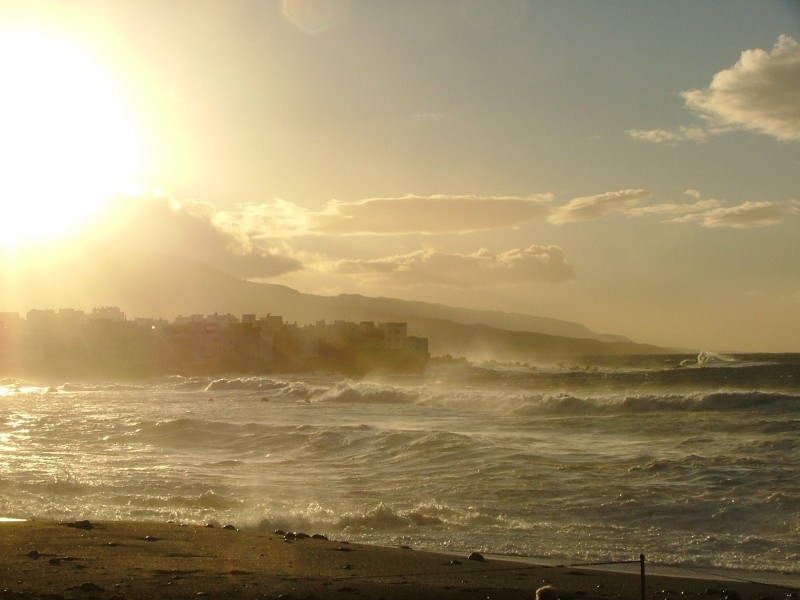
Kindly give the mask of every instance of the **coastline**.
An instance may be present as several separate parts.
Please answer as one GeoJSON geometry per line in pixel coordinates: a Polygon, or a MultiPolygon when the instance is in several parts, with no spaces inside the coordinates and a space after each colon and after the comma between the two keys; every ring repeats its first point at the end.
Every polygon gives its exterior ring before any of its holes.
{"type": "MultiPolygon", "coordinates": [[[[298,539],[289,541],[277,533],[166,523],[118,521],[58,523],[47,521],[0,521],[0,599],[56,600],[73,598],[120,599],[171,598],[296,599],[381,598],[388,600],[415,598],[531,599],[536,588],[546,584],[556,587],[562,600],[597,599],[620,600],[641,598],[641,579],[637,568],[636,573],[586,567],[551,566],[491,557],[479,562],[464,556],[403,548],[391,548],[323,539],[298,539]]],[[[645,581],[645,599],[661,599],[698,596],[735,600],[797,598],[797,591],[779,586],[693,574],[685,576],[648,574],[645,581]]]]}

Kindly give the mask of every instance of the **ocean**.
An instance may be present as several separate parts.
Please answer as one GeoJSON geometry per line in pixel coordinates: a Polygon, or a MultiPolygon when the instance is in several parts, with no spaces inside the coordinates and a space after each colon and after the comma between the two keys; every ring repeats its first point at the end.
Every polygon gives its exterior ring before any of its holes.
{"type": "Polygon", "coordinates": [[[649,562],[692,569],[718,568],[800,575],[800,355],[702,356],[646,357],[588,367],[483,364],[431,368],[426,374],[352,379],[326,374],[267,376],[173,377],[122,383],[33,382],[14,379],[0,380],[0,517],[66,520],[87,519],[171,521],[271,530],[279,528],[368,543],[539,559],[566,564],[633,560],[645,553],[649,562]]]}

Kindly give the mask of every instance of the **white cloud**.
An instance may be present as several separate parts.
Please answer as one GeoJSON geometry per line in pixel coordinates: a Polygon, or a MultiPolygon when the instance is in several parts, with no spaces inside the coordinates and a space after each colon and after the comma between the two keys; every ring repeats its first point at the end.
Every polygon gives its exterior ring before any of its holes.
{"type": "Polygon", "coordinates": [[[524,249],[514,249],[496,254],[484,249],[471,254],[446,253],[430,249],[373,260],[340,261],[329,266],[330,270],[340,273],[369,278],[382,285],[410,286],[429,284],[460,288],[469,288],[545,282],[552,283],[564,282],[574,278],[573,270],[567,261],[561,248],[554,246],[542,246],[532,245],[524,249]]]}
{"type": "Polygon", "coordinates": [[[687,91],[682,94],[688,107],[724,126],[755,131],[769,135],[781,140],[800,140],[800,44],[788,35],[781,35],[771,53],[760,49],[748,50],[742,53],[739,61],[732,68],[716,73],[708,89],[687,91]]]}
{"type": "Polygon", "coordinates": [[[634,139],[656,143],[663,143],[672,144],[685,141],[705,142],[708,138],[710,134],[705,129],[697,127],[681,127],[677,130],[671,131],[663,129],[644,130],[634,129],[627,131],[628,136],[634,139]]]}
{"type": "Polygon", "coordinates": [[[596,220],[614,215],[626,213],[643,201],[651,197],[648,191],[640,189],[627,189],[598,195],[575,198],[565,205],[553,210],[552,214],[548,218],[549,223],[560,224],[574,222],[596,220]]]}
{"type": "Polygon", "coordinates": [[[638,217],[652,215],[678,217],[686,215],[692,215],[705,212],[719,207],[723,204],[718,200],[712,199],[701,199],[691,203],[665,203],[631,209],[625,215],[631,217],[638,217]]]}
{"type": "Polygon", "coordinates": [[[538,217],[546,216],[550,210],[551,195],[543,194],[527,197],[491,197],[435,195],[426,197],[410,195],[393,198],[375,198],[349,203],[332,201],[324,212],[311,215],[310,229],[323,233],[358,234],[395,234],[465,232],[512,227],[538,217]]]}
{"type": "Polygon", "coordinates": [[[778,203],[765,201],[757,202],[748,201],[733,207],[721,207],[698,213],[688,215],[674,219],[674,222],[696,222],[705,227],[712,228],[727,227],[741,229],[771,226],[782,222],[787,212],[785,206],[778,203]]]}
{"type": "Polygon", "coordinates": [[[708,228],[726,227],[739,229],[765,227],[781,223],[787,215],[800,214],[800,201],[793,200],[787,204],[763,201],[757,202],[749,201],[733,207],[726,207],[722,201],[714,199],[704,199],[697,190],[689,189],[683,193],[694,201],[690,202],[674,202],[646,205],[640,204],[651,196],[644,190],[624,190],[592,196],[577,198],[562,206],[554,209],[547,221],[557,225],[582,221],[598,220],[614,216],[623,216],[627,218],[660,217],[667,223],[695,223],[708,228]]]}
{"type": "Polygon", "coordinates": [[[671,202],[647,205],[641,204],[651,196],[647,191],[637,190],[623,190],[592,196],[576,198],[564,205],[553,209],[548,221],[556,225],[584,221],[598,220],[615,216],[623,216],[627,218],[662,217],[665,223],[695,223],[707,228],[717,228],[726,227],[739,229],[765,227],[779,224],[789,215],[800,214],[800,201],[794,200],[784,203],[763,201],[757,202],[749,201],[736,206],[726,207],[722,201],[714,199],[704,199],[698,190],[688,189],[683,194],[694,200],[689,202],[671,202]]]}
{"type": "Polygon", "coordinates": [[[686,107],[706,121],[704,127],[682,127],[673,131],[662,129],[644,130],[636,129],[627,131],[630,138],[657,143],[676,143],[684,141],[704,141],[710,136],[733,130],[746,130],[765,134],[784,141],[800,140],[800,44],[789,35],[781,35],[771,52],[761,49],[753,49],[742,52],[740,58],[731,68],[723,70],[714,75],[710,84],[706,89],[682,91],[686,107]]]}

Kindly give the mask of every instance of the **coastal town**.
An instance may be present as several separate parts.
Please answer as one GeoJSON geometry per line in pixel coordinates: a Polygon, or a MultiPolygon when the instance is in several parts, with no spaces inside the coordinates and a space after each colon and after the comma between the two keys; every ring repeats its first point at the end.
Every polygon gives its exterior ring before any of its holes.
{"type": "Polygon", "coordinates": [[[179,316],[173,320],[139,318],[129,319],[119,307],[98,307],[89,312],[73,309],[32,309],[24,317],[14,312],[0,312],[0,375],[143,377],[170,374],[198,375],[230,372],[253,373],[327,371],[355,374],[370,372],[415,372],[423,370],[429,358],[428,339],[408,335],[407,323],[398,322],[380,323],[370,322],[324,321],[303,325],[285,322],[281,316],[246,314],[239,317],[229,314],[179,316]]]}

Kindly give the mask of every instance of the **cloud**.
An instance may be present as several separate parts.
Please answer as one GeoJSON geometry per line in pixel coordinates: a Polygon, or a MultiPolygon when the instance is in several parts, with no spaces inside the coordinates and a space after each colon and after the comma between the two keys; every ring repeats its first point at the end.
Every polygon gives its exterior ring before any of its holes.
{"type": "Polygon", "coordinates": [[[421,122],[440,122],[452,120],[452,116],[447,113],[418,113],[411,115],[411,120],[421,122]]]}
{"type": "Polygon", "coordinates": [[[425,197],[410,195],[393,198],[374,198],[351,203],[331,202],[325,212],[311,215],[311,230],[326,233],[353,234],[393,234],[467,232],[512,227],[535,218],[546,216],[550,210],[551,195],[543,194],[529,197],[491,197],[434,195],[425,197]]]}
{"type": "Polygon", "coordinates": [[[575,198],[565,205],[553,210],[547,221],[553,224],[561,224],[575,222],[596,220],[618,214],[623,214],[651,196],[648,191],[640,189],[627,189],[598,195],[575,198]]]}
{"type": "Polygon", "coordinates": [[[778,203],[765,201],[755,202],[749,201],[733,207],[721,207],[694,214],[687,215],[673,220],[675,222],[696,222],[705,227],[712,228],[727,227],[741,229],[771,226],[782,222],[787,212],[786,207],[778,203]]]}
{"type": "Polygon", "coordinates": [[[671,223],[695,223],[708,228],[726,227],[739,229],[765,227],[780,224],[787,214],[794,214],[799,205],[795,206],[795,201],[790,201],[788,205],[771,202],[745,202],[738,206],[726,207],[721,201],[714,199],[703,199],[699,191],[689,188],[683,194],[695,200],[692,202],[665,203],[632,208],[625,215],[632,218],[637,217],[655,216],[668,217],[664,222],[671,223]]]}
{"type": "Polygon", "coordinates": [[[240,205],[237,210],[219,211],[216,218],[217,225],[229,232],[242,232],[250,239],[267,239],[288,238],[308,234],[312,228],[316,213],[291,202],[276,198],[269,201],[257,204],[251,203],[240,205]]]}
{"type": "Polygon", "coordinates": [[[104,216],[102,237],[110,241],[142,250],[177,255],[199,260],[222,270],[247,278],[266,278],[302,269],[303,265],[294,258],[273,252],[266,243],[252,238],[246,228],[234,226],[236,220],[210,203],[191,200],[179,202],[165,195],[157,195],[145,197],[126,197],[110,208],[109,215],[104,216]]]}
{"type": "Polygon", "coordinates": [[[597,220],[614,216],[623,216],[627,218],[662,217],[665,223],[695,223],[707,228],[717,228],[726,227],[739,229],[765,227],[780,224],[787,215],[800,214],[800,201],[792,200],[785,204],[776,202],[761,201],[757,202],[749,201],[733,207],[725,207],[722,201],[714,199],[703,199],[698,190],[688,189],[683,194],[694,200],[690,202],[671,202],[641,206],[642,202],[651,196],[644,190],[624,190],[592,196],[576,198],[552,211],[548,221],[557,225],[575,222],[597,220]]]}
{"type": "Polygon", "coordinates": [[[788,35],[781,35],[771,53],[758,49],[743,52],[739,61],[731,68],[717,73],[706,90],[693,90],[682,93],[687,107],[722,125],[740,129],[752,130],[772,136],[780,140],[800,140],[800,44],[788,35]]]}
{"type": "Polygon", "coordinates": [[[626,131],[630,138],[638,140],[656,143],[676,143],[686,141],[704,142],[708,139],[709,133],[704,129],[696,127],[681,127],[676,131],[670,131],[662,129],[644,130],[633,129],[626,131]]]}
{"type": "Polygon", "coordinates": [[[635,208],[627,212],[627,217],[639,217],[653,215],[679,217],[686,215],[694,215],[701,213],[720,207],[723,202],[713,199],[700,199],[692,203],[665,203],[642,207],[635,208]]]}
{"type": "Polygon", "coordinates": [[[372,260],[341,261],[331,265],[331,270],[342,274],[357,275],[373,279],[385,285],[409,286],[430,284],[460,288],[470,288],[547,282],[558,283],[574,279],[574,273],[561,248],[554,246],[542,246],[532,245],[524,249],[514,249],[495,254],[484,248],[472,254],[445,253],[430,249],[422,250],[408,254],[372,260]]]}
{"type": "Polygon", "coordinates": [[[706,120],[705,127],[680,127],[676,132],[662,129],[644,130],[633,129],[627,132],[630,138],[658,143],[675,143],[683,141],[703,141],[710,136],[733,130],[753,131],[785,141],[800,141],[800,44],[789,35],[781,35],[771,52],[760,49],[745,50],[733,67],[721,71],[714,75],[710,84],[706,89],[688,90],[681,93],[687,109],[706,120]]]}
{"type": "Polygon", "coordinates": [[[408,195],[400,197],[367,199],[353,202],[330,201],[322,210],[313,211],[282,199],[274,199],[263,203],[241,205],[237,210],[217,211],[214,222],[229,233],[244,232],[249,239],[276,238],[288,238],[306,235],[347,235],[358,234],[371,235],[457,233],[513,227],[535,218],[546,216],[550,211],[551,194],[540,194],[526,197],[495,197],[435,195],[431,196],[408,195]]]}

